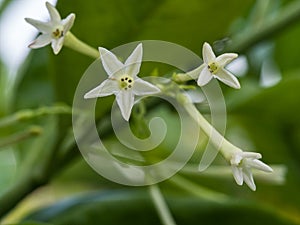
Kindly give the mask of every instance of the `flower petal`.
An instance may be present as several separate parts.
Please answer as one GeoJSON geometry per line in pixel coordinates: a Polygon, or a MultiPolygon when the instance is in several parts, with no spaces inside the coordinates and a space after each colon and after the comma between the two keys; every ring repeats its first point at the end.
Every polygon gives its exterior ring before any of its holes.
{"type": "Polygon", "coordinates": [[[234,154],[233,155],[230,161],[231,164],[234,165],[238,166],[243,159],[243,152],[241,151],[242,152],[238,152],[234,154]]]}
{"type": "Polygon", "coordinates": [[[131,114],[132,108],[134,104],[134,96],[132,91],[130,90],[122,90],[116,95],[116,99],[122,114],[123,118],[127,121],[129,120],[131,114]]]}
{"type": "Polygon", "coordinates": [[[201,72],[198,79],[197,83],[200,87],[206,85],[213,77],[209,70],[208,69],[206,65],[203,70],[201,72]]]}
{"type": "Polygon", "coordinates": [[[140,69],[141,63],[142,62],[143,50],[142,43],[140,43],[134,50],[131,54],[127,59],[125,62],[125,73],[128,75],[133,77],[134,76],[138,74],[140,69]]]}
{"type": "Polygon", "coordinates": [[[35,49],[36,48],[40,48],[45,46],[50,43],[52,38],[51,37],[50,35],[46,34],[43,34],[39,35],[37,39],[32,42],[28,47],[35,49]]]}
{"type": "Polygon", "coordinates": [[[229,86],[233,88],[238,89],[240,88],[240,85],[238,79],[232,74],[228,71],[223,68],[220,68],[216,74],[215,75],[217,79],[218,79],[229,86]]]}
{"type": "Polygon", "coordinates": [[[40,21],[30,18],[25,18],[25,21],[33,26],[41,32],[44,33],[51,33],[52,31],[52,25],[48,22],[44,22],[40,21]]]}
{"type": "Polygon", "coordinates": [[[86,99],[91,98],[102,97],[114,94],[117,94],[120,90],[118,86],[118,84],[115,80],[109,79],[104,80],[101,84],[84,95],[85,100],[86,99]]]}
{"type": "Polygon", "coordinates": [[[216,57],[210,45],[206,42],[205,42],[203,46],[202,53],[204,63],[208,64],[216,60],[216,57]]]}
{"type": "Polygon", "coordinates": [[[241,155],[243,158],[255,159],[259,159],[263,157],[262,156],[260,153],[254,152],[242,152],[241,155]]]}
{"type": "Polygon", "coordinates": [[[257,159],[253,159],[255,160],[249,160],[249,162],[247,164],[251,166],[253,168],[257,168],[255,169],[261,170],[267,172],[273,172],[273,169],[269,166],[261,161],[257,159]]]}
{"type": "Polygon", "coordinates": [[[237,58],[238,56],[238,54],[232,53],[225,53],[227,54],[223,54],[217,57],[216,60],[217,64],[221,66],[222,67],[223,67],[228,64],[233,60],[237,58]]]}
{"type": "Polygon", "coordinates": [[[61,21],[61,18],[59,13],[55,7],[48,2],[46,2],[46,6],[50,16],[51,22],[58,23],[61,21]]]}
{"type": "Polygon", "coordinates": [[[74,23],[75,18],[75,14],[73,13],[71,13],[71,14],[66,17],[66,18],[61,21],[63,25],[64,29],[64,35],[70,30],[74,23]]]}
{"type": "Polygon", "coordinates": [[[233,176],[235,180],[238,185],[242,185],[243,183],[243,177],[242,168],[232,165],[231,167],[232,169],[233,176]]]}
{"type": "Polygon", "coordinates": [[[99,48],[100,55],[102,62],[102,64],[105,70],[109,76],[111,76],[115,74],[117,72],[124,68],[123,62],[122,64],[113,53],[104,48],[100,47],[99,48]]]}
{"type": "Polygon", "coordinates": [[[198,79],[202,71],[207,65],[205,64],[201,64],[200,66],[189,72],[186,74],[188,75],[194,79],[198,79]]]}
{"type": "Polygon", "coordinates": [[[58,39],[52,39],[52,43],[51,46],[53,50],[54,54],[55,54],[57,55],[60,51],[63,45],[64,39],[64,37],[62,37],[58,39]]]}
{"type": "Polygon", "coordinates": [[[243,176],[244,182],[248,185],[251,190],[255,191],[256,189],[256,187],[253,177],[251,170],[249,169],[244,168],[243,171],[243,176]]]}
{"type": "Polygon", "coordinates": [[[149,82],[143,80],[143,79],[138,78],[136,79],[135,79],[133,87],[133,93],[136,95],[149,95],[153,94],[161,92],[160,91],[160,89],[154,85],[149,82]]]}

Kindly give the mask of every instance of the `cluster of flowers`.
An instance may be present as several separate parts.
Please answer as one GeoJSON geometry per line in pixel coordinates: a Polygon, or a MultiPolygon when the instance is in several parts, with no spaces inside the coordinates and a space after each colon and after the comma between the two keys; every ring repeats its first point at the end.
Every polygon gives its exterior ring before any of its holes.
{"type": "MultiPolygon", "coordinates": [[[[103,67],[108,75],[108,78],[99,85],[84,95],[84,98],[93,98],[106,96],[114,94],[122,115],[125,120],[129,120],[134,102],[134,95],[150,95],[162,92],[159,88],[153,84],[142,79],[137,76],[139,72],[142,61],[143,51],[143,47],[140,43],[133,51],[124,64],[111,52],[105,48],[99,47],[99,54],[103,67]]],[[[206,85],[211,79],[215,78],[229,86],[236,89],[240,89],[240,84],[238,80],[232,73],[225,69],[226,65],[239,56],[234,53],[226,53],[216,57],[211,47],[208,43],[204,43],[202,55],[203,57],[203,64],[188,73],[182,74],[177,74],[174,80],[183,81],[194,79],[200,87],[206,85]]],[[[39,48],[51,43],[52,48],[55,54],[58,54],[67,38],[70,33],[70,30],[74,22],[75,16],[73,13],[68,16],[64,19],[62,19],[56,8],[47,2],[46,5],[50,15],[50,21],[44,22],[28,18],[24,19],[29,23],[38,29],[42,34],[28,47],[35,48],[39,48]]],[[[221,152],[224,156],[231,166],[234,178],[238,185],[242,185],[244,181],[252,190],[257,190],[253,179],[252,170],[253,168],[267,172],[272,172],[272,168],[259,160],[262,156],[258,153],[252,152],[245,152],[234,146],[231,150],[227,147],[221,148],[221,152]]]]}

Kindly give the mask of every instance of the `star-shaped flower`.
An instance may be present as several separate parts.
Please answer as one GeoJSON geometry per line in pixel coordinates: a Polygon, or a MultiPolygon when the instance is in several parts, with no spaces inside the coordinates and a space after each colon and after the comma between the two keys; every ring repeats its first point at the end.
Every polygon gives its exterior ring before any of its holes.
{"type": "Polygon", "coordinates": [[[38,38],[31,43],[28,47],[35,49],[36,48],[40,48],[45,46],[51,43],[52,48],[55,54],[58,54],[62,47],[66,35],[73,25],[75,18],[75,14],[72,13],[65,18],[66,19],[61,19],[61,17],[59,13],[54,6],[53,6],[48,2],[46,2],[46,6],[48,11],[50,15],[50,21],[46,22],[44,22],[29,18],[25,18],[26,22],[27,22],[38,29],[42,34],[38,36],[38,38]]]}
{"type": "Polygon", "coordinates": [[[252,168],[253,168],[267,172],[273,172],[272,168],[267,165],[259,160],[258,159],[262,158],[261,154],[253,152],[244,152],[240,151],[242,152],[238,152],[233,155],[230,161],[233,174],[235,180],[238,185],[242,185],[244,181],[247,184],[251,190],[255,191],[256,189],[256,185],[255,185],[252,173],[252,168]]]}
{"type": "Polygon", "coordinates": [[[154,94],[160,92],[160,89],[154,85],[141,79],[137,75],[139,72],[142,60],[143,51],[142,44],[139,44],[127,59],[124,64],[118,60],[116,56],[111,52],[104,48],[99,47],[100,56],[102,61],[102,64],[109,77],[98,86],[90,91],[84,95],[84,98],[93,98],[107,96],[112,94],[116,94],[116,99],[122,114],[123,118],[128,122],[131,112],[132,108],[134,104],[134,95],[149,95],[154,94]]]}
{"type": "Polygon", "coordinates": [[[238,57],[238,55],[234,53],[226,53],[216,57],[211,47],[208,43],[205,42],[202,49],[203,53],[203,59],[204,63],[203,64],[187,74],[193,78],[198,79],[197,83],[199,86],[203,86],[207,84],[212,78],[215,78],[221,81],[229,86],[234,88],[239,89],[240,87],[239,81],[237,79],[232,73],[225,69],[225,66],[231,62],[233,60],[238,57]]]}

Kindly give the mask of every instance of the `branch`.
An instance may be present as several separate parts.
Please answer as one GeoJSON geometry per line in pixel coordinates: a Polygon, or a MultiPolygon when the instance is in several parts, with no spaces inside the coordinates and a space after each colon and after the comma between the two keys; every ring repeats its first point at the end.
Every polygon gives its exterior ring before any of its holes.
{"type": "Polygon", "coordinates": [[[289,27],[295,23],[299,23],[300,15],[300,1],[294,1],[284,8],[280,14],[275,18],[270,19],[265,21],[259,28],[254,30],[251,32],[246,32],[246,34],[238,35],[232,38],[232,44],[225,47],[224,52],[244,52],[248,50],[252,46],[258,43],[263,40],[267,39],[274,36],[276,34],[289,27]]]}

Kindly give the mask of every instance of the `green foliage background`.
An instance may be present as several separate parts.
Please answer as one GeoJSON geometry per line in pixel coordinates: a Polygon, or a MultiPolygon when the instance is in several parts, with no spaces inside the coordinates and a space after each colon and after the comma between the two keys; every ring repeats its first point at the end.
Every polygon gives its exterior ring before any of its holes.
{"type": "MultiPolygon", "coordinates": [[[[6,174],[10,167],[5,164],[6,157],[0,158],[0,192],[4,197],[0,198],[0,210],[9,205],[18,207],[2,221],[18,222],[21,217],[27,222],[21,224],[64,224],[68,225],[107,224],[160,224],[159,220],[146,188],[132,188],[111,183],[98,175],[85,163],[74,143],[71,131],[71,116],[66,105],[72,106],[73,96],[79,80],[87,68],[94,60],[66,48],[56,57],[48,46],[31,52],[19,73],[17,81],[11,90],[12,98],[3,95],[5,88],[7,73],[2,69],[0,80],[1,93],[0,114],[4,118],[24,109],[34,110],[59,103],[57,113],[47,113],[47,108],[38,116],[33,116],[0,130],[1,139],[35,125],[41,129],[42,133],[12,146],[17,162],[16,177],[8,181],[6,174]],[[30,197],[18,205],[26,195],[30,197]],[[12,195],[5,196],[10,189],[12,195]],[[28,207],[33,210],[24,210],[28,207]]],[[[242,89],[238,91],[222,86],[227,104],[228,116],[228,138],[239,145],[246,136],[245,150],[254,150],[262,153],[265,162],[269,164],[284,164],[287,168],[286,183],[280,186],[257,181],[258,190],[254,193],[246,187],[238,187],[231,177],[212,179],[200,175],[187,177],[196,183],[231,196],[229,201],[218,203],[198,198],[177,188],[167,181],[160,184],[172,213],[179,224],[300,224],[300,197],[299,193],[300,179],[300,70],[299,55],[300,24],[299,17],[291,24],[277,29],[270,35],[235,51],[248,57],[250,63],[247,75],[240,78],[242,89]],[[253,57],[261,47],[271,45],[271,50],[266,57],[274,60],[282,75],[282,80],[273,87],[260,87],[259,80],[262,62],[255,62],[253,57]]],[[[240,41],[252,35],[254,31],[261,30],[268,26],[270,18],[278,19],[285,8],[292,4],[297,5],[297,1],[266,1],[267,8],[262,9],[263,1],[245,0],[209,0],[142,0],[60,0],[56,6],[63,17],[72,12],[76,14],[75,26],[71,30],[77,37],[94,47],[102,46],[109,49],[132,41],[156,39],[177,43],[190,49],[200,56],[203,42],[213,43],[226,37],[240,41]]],[[[99,109],[99,115],[107,114],[112,99],[107,99],[99,109]]],[[[9,1],[5,1],[0,12],[2,13],[9,1]]],[[[173,112],[166,111],[167,118],[173,112]]],[[[235,45],[228,43],[228,49],[235,45]]],[[[167,72],[162,68],[159,73],[167,72]]]]}

